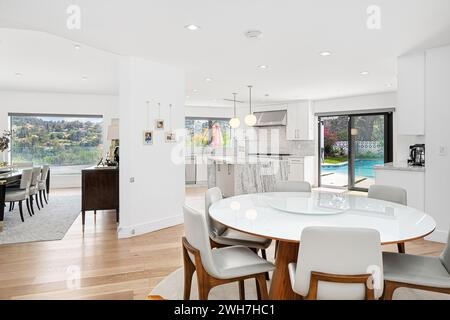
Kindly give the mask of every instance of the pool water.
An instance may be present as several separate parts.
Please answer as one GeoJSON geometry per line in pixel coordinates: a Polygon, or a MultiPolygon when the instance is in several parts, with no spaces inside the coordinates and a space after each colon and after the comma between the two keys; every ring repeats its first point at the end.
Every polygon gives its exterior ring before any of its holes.
{"type": "MultiPolygon", "coordinates": [[[[355,175],[357,176],[370,178],[374,178],[375,176],[374,166],[384,164],[384,160],[380,159],[374,160],[355,160],[355,175]]],[[[324,173],[332,173],[330,172],[337,173],[348,174],[348,164],[343,165],[338,165],[334,166],[326,165],[321,165],[321,172],[324,173]]]]}

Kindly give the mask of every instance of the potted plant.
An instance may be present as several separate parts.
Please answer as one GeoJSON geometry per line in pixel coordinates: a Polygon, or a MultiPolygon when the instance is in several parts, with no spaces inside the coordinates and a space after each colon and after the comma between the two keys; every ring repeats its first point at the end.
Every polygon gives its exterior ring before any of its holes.
{"type": "Polygon", "coordinates": [[[11,132],[6,130],[5,130],[3,134],[0,137],[0,151],[3,155],[3,160],[4,161],[0,162],[0,167],[4,167],[8,165],[7,158],[7,154],[9,147],[11,132]]]}

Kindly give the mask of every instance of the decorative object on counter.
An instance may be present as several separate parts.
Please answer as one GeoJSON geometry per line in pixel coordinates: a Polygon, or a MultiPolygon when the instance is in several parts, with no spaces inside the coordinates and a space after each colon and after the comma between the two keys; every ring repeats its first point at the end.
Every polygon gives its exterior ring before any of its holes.
{"type": "Polygon", "coordinates": [[[8,166],[8,156],[7,158],[8,153],[9,143],[10,143],[11,131],[9,131],[5,130],[3,134],[0,137],[0,151],[2,154],[3,155],[2,162],[0,162],[0,167],[4,167],[8,166]]]}
{"type": "Polygon", "coordinates": [[[158,119],[155,120],[155,125],[156,129],[160,130],[164,130],[164,121],[165,120],[161,119],[161,106],[159,102],[158,104],[158,119]]]}
{"type": "Polygon", "coordinates": [[[233,93],[234,99],[233,97],[234,107],[234,114],[233,118],[231,118],[229,122],[230,126],[230,127],[234,129],[239,128],[240,124],[240,121],[236,114],[236,97],[237,93],[233,93]]]}
{"type": "Polygon", "coordinates": [[[249,112],[251,112],[247,115],[246,116],[244,120],[247,125],[251,127],[255,125],[257,121],[256,117],[252,112],[252,86],[250,85],[248,86],[249,90],[249,112]]]}
{"type": "Polygon", "coordinates": [[[172,142],[176,142],[176,135],[174,131],[173,133],[172,124],[172,104],[169,104],[169,132],[168,130],[165,134],[166,139],[165,139],[168,143],[172,142]]]}
{"type": "Polygon", "coordinates": [[[425,165],[425,144],[415,144],[417,145],[410,146],[410,159],[408,160],[408,164],[415,166],[424,167],[425,165]]]}
{"type": "Polygon", "coordinates": [[[144,139],[143,138],[144,145],[152,145],[153,143],[153,131],[149,130],[148,131],[144,131],[143,137],[144,139]]]}

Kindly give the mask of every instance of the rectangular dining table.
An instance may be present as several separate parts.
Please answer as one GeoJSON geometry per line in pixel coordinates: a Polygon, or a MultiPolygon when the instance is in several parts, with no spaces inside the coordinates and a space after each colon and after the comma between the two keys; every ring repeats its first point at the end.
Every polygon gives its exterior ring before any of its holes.
{"type": "MultiPolygon", "coordinates": [[[[17,171],[11,171],[3,173],[0,173],[0,232],[2,232],[4,227],[5,202],[6,189],[8,185],[12,185],[18,182],[20,182],[22,174],[22,169],[17,171]]],[[[50,190],[50,169],[47,178],[46,182],[46,186],[47,198],[50,190]]]]}

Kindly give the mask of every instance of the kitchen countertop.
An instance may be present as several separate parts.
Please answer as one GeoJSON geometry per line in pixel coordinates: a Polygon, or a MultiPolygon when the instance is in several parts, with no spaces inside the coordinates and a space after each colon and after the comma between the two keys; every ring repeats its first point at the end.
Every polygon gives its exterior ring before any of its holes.
{"type": "Polygon", "coordinates": [[[271,158],[262,157],[254,156],[240,157],[228,156],[209,156],[208,159],[213,161],[217,163],[230,164],[240,164],[244,165],[249,164],[268,163],[273,162],[281,162],[285,161],[287,162],[289,160],[283,160],[271,158]]]}
{"type": "Polygon", "coordinates": [[[390,162],[392,163],[387,163],[383,165],[377,165],[373,167],[377,170],[393,170],[402,171],[421,172],[425,172],[425,167],[413,166],[409,165],[405,162],[396,162],[394,163],[390,162]]]}

